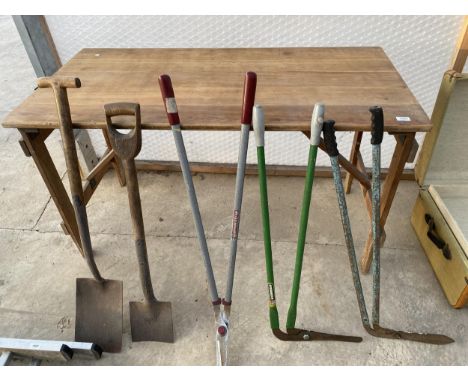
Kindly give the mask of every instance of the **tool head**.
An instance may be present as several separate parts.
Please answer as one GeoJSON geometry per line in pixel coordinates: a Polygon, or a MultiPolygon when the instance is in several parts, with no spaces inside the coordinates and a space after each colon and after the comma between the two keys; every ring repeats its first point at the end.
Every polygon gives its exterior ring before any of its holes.
{"type": "Polygon", "coordinates": [[[99,282],[93,279],[83,278],[76,279],[76,311],[75,334],[75,341],[82,342],[92,342],[100,346],[105,352],[116,353],[121,351],[122,343],[122,321],[123,285],[122,281],[110,280],[99,282]]]}
{"type": "Polygon", "coordinates": [[[132,340],[133,342],[150,341],[173,343],[174,341],[174,337],[171,302],[154,301],[146,302],[130,302],[130,316],[132,340]]]}
{"type": "Polygon", "coordinates": [[[141,125],[141,120],[140,105],[136,103],[120,103],[104,104],[108,134],[111,145],[114,151],[119,158],[123,160],[128,160],[133,159],[137,156],[141,149],[142,140],[141,125]],[[135,116],[135,125],[132,131],[126,135],[118,132],[115,126],[112,122],[112,117],[117,116],[124,116],[122,115],[135,116]]]}
{"type": "Polygon", "coordinates": [[[438,334],[422,333],[408,332],[385,328],[375,324],[374,323],[373,328],[368,325],[364,325],[367,332],[371,335],[375,337],[391,339],[407,340],[417,342],[439,345],[444,345],[449,344],[455,342],[453,339],[447,336],[438,334]]]}
{"type": "Polygon", "coordinates": [[[362,338],[360,337],[340,335],[331,334],[318,332],[295,328],[287,329],[287,334],[280,329],[272,329],[273,334],[279,339],[283,341],[294,341],[298,342],[300,341],[304,342],[313,341],[331,341],[352,342],[357,343],[362,342],[362,338]]]}
{"type": "Polygon", "coordinates": [[[230,311],[230,305],[223,305],[225,309],[221,310],[218,304],[215,308],[215,318],[216,332],[215,336],[216,340],[216,352],[217,366],[227,366],[228,356],[229,325],[230,311]]]}
{"type": "Polygon", "coordinates": [[[264,135],[265,131],[264,114],[263,109],[261,105],[255,105],[253,109],[253,127],[255,134],[255,138],[257,147],[263,147],[264,145],[264,135]]]}
{"type": "Polygon", "coordinates": [[[248,72],[245,74],[244,87],[241,122],[243,124],[252,125],[252,109],[254,105],[256,88],[257,81],[257,77],[256,73],[252,72],[248,72]]]}

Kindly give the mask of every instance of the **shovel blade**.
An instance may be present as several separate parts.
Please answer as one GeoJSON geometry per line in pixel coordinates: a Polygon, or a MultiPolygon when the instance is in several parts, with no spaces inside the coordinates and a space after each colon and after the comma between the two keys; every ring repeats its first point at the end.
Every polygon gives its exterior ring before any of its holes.
{"type": "Polygon", "coordinates": [[[80,342],[91,342],[100,346],[104,352],[116,353],[121,351],[122,346],[123,314],[122,310],[123,298],[123,285],[122,281],[112,280],[107,280],[100,282],[93,279],[83,278],[76,279],[76,309],[75,332],[75,341],[80,342]]]}
{"type": "Polygon", "coordinates": [[[130,314],[132,341],[136,342],[147,341],[174,343],[174,338],[171,303],[159,301],[149,302],[130,302],[130,314]]]}

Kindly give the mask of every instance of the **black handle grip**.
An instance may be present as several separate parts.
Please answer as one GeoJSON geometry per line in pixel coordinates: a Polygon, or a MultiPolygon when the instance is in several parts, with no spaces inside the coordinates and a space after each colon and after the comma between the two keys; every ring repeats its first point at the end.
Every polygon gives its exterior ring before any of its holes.
{"type": "Polygon", "coordinates": [[[434,220],[432,216],[428,214],[425,214],[425,220],[428,225],[428,230],[427,235],[432,242],[441,250],[443,255],[447,260],[451,260],[452,257],[451,252],[447,243],[437,234],[434,220]]]}
{"type": "Polygon", "coordinates": [[[372,115],[371,120],[371,136],[372,134],[371,143],[373,145],[380,145],[383,139],[384,126],[383,109],[379,106],[372,106],[369,110],[372,115]]]}
{"type": "Polygon", "coordinates": [[[335,122],[334,120],[327,120],[323,122],[323,124],[322,129],[323,133],[326,150],[329,156],[334,157],[339,155],[339,151],[338,151],[336,139],[334,126],[335,122]]]}

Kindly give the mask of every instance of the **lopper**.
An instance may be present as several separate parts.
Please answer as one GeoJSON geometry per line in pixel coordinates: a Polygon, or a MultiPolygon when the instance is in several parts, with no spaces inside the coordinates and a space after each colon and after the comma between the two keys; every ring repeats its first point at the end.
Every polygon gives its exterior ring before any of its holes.
{"type": "Polygon", "coordinates": [[[169,123],[171,125],[184,180],[187,190],[200,246],[204,262],[209,289],[214,312],[216,333],[216,347],[217,365],[227,365],[227,353],[229,333],[229,323],[232,300],[232,293],[240,218],[248,142],[252,116],[252,108],[254,103],[257,75],[251,71],[245,74],[243,105],[241,121],[241,140],[239,150],[239,157],[237,169],[230,249],[230,253],[225,298],[221,299],[218,294],[215,278],[207,245],[206,238],[187,156],[181,130],[180,120],[171,80],[168,75],[160,75],[159,83],[169,123]]]}

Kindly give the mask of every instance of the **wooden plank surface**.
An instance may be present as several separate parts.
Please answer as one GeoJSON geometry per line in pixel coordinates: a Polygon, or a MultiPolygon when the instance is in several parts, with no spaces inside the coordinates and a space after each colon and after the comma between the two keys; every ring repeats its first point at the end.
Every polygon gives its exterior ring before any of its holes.
{"type": "MultiPolygon", "coordinates": [[[[60,69],[56,75],[80,77],[83,88],[68,90],[75,128],[103,128],[105,124],[103,108],[104,103],[127,101],[141,103],[143,129],[169,129],[167,123],[157,81],[159,75],[165,73],[171,75],[178,103],[181,120],[185,129],[212,130],[238,130],[239,125],[244,73],[249,70],[257,72],[258,78],[256,102],[264,106],[267,130],[286,131],[308,131],[310,127],[310,116],[314,103],[320,101],[327,105],[326,118],[336,119],[336,130],[369,130],[369,106],[377,104],[383,106],[387,132],[403,132],[428,131],[431,127],[430,121],[382,49],[377,47],[364,48],[272,48],[238,49],[84,49],[60,69]],[[410,116],[411,122],[402,123],[396,121],[395,116],[410,116]]],[[[57,118],[51,89],[38,89],[3,120],[4,127],[29,128],[57,128],[57,118]]],[[[123,127],[130,126],[130,121],[117,120],[123,127]]]]}

